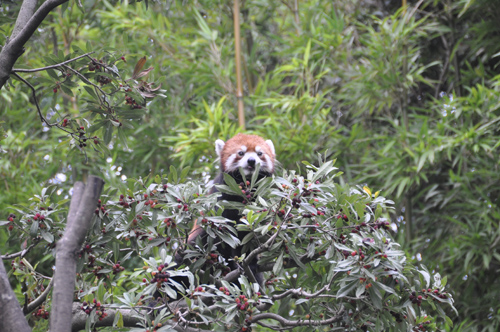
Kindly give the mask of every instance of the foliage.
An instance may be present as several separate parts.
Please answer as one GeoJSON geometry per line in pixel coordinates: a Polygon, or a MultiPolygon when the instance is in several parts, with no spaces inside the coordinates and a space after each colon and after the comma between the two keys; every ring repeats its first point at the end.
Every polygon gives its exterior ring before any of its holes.
{"type": "MultiPolygon", "coordinates": [[[[390,212],[391,221],[398,227],[395,237],[415,265],[421,259],[430,269],[448,276],[460,316],[452,316],[456,331],[498,331],[500,316],[497,295],[500,289],[496,276],[500,258],[496,249],[498,241],[498,140],[498,44],[499,0],[409,1],[409,8],[401,9],[401,1],[300,1],[296,16],[293,1],[248,0],[241,3],[247,129],[274,140],[278,158],[286,169],[296,169],[299,161],[313,159],[317,152],[328,152],[344,173],[338,181],[365,184],[395,199],[395,209],[390,212]]],[[[0,195],[0,207],[27,202],[31,195],[52,184],[58,185],[51,199],[55,203],[70,197],[72,183],[89,173],[100,174],[115,188],[125,179],[165,172],[173,165],[191,166],[192,177],[209,176],[215,172],[212,142],[218,138],[229,138],[239,130],[235,124],[234,34],[230,2],[203,0],[188,4],[184,1],[149,2],[149,9],[138,3],[83,0],[83,11],[73,4],[54,11],[27,47],[16,68],[40,68],[54,63],[46,57],[68,58],[76,49],[99,51],[97,58],[118,59],[123,55],[128,62],[116,62],[122,77],[131,77],[135,63],[145,55],[152,68],[147,79],[161,84],[167,98],[155,98],[120,129],[122,139],[108,135],[111,144],[101,152],[88,154],[86,164],[78,145],[69,144],[67,134],[41,126],[30,89],[13,78],[9,90],[0,90],[0,112],[7,137],[1,141],[0,180],[4,195],[0,195]]],[[[46,117],[56,111],[63,113],[76,124],[89,129],[101,115],[90,118],[81,112],[92,99],[80,82],[68,92],[52,93],[57,80],[45,71],[20,75],[33,83],[46,117]]],[[[19,5],[10,2],[0,14],[1,32],[9,36],[19,5]]]]}
{"type": "MultiPolygon", "coordinates": [[[[331,161],[317,167],[307,163],[307,174],[303,176],[284,170],[283,175],[256,181],[256,176],[238,185],[233,179],[218,189],[247,199],[241,188],[250,192],[254,200],[246,205],[234,202],[217,203],[216,194],[209,195],[206,186],[185,177],[188,171],[172,168],[167,176],[141,180],[128,180],[126,184],[107,193],[97,208],[90,232],[79,254],[77,285],[78,300],[89,315],[90,327],[106,316],[106,309],[141,308],[158,290],[164,299],[157,305],[161,309],[155,318],[143,313],[140,325],[147,330],[169,325],[175,316],[182,324],[193,326],[201,324],[211,329],[245,330],[259,325],[270,328],[278,321],[282,327],[309,329],[313,326],[318,330],[340,326],[354,330],[403,330],[425,326],[427,332],[452,323],[443,309],[453,308],[453,298],[445,288],[447,279],[435,274],[434,279],[423,265],[415,266],[408,262],[404,253],[391,238],[387,210],[394,203],[366,188],[352,188],[333,182],[340,175],[331,161]],[[237,284],[226,280],[228,261],[217,252],[216,238],[230,246],[249,245],[245,255],[235,258],[244,269],[254,253],[262,253],[258,263],[265,274],[265,288],[248,281],[254,277],[242,272],[237,284]],[[204,245],[186,249],[184,243],[196,219],[213,239],[204,245]],[[233,225],[222,217],[219,206],[226,208],[239,208],[244,215],[242,224],[233,225]],[[185,269],[174,264],[172,258],[175,248],[183,250],[191,262],[185,269]],[[175,314],[169,300],[177,298],[177,291],[186,294],[187,306],[175,314]],[[190,277],[189,289],[185,289],[178,281],[179,276],[190,277]],[[234,230],[251,232],[240,243],[234,230]],[[208,279],[204,272],[207,268],[212,272],[208,279]],[[276,314],[264,314],[270,310],[276,314]]],[[[50,201],[49,189],[44,188],[29,207],[17,209],[11,220],[0,222],[9,229],[10,240],[21,241],[32,250],[44,247],[46,260],[53,261],[52,253],[59,235],[64,229],[65,210],[50,201]]],[[[34,265],[26,259],[15,258],[11,263],[13,274],[20,282],[28,284],[28,300],[35,298],[43,289],[45,283],[34,265]]],[[[46,301],[44,312],[50,312],[50,301],[46,301]]],[[[114,326],[120,327],[120,321],[115,320],[114,326]]]]}

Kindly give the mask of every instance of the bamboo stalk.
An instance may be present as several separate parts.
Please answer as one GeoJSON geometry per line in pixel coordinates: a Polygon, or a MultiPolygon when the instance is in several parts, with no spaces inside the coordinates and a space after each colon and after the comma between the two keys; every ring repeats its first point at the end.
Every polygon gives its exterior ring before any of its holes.
{"type": "MultiPolygon", "coordinates": [[[[406,78],[408,71],[408,52],[407,45],[404,41],[403,50],[403,78],[402,80],[403,84],[402,109],[403,120],[405,128],[405,133],[408,133],[409,128],[408,109],[408,90],[406,87],[406,78]]],[[[412,236],[412,208],[411,191],[409,187],[405,195],[405,217],[406,225],[405,229],[406,241],[406,245],[409,246],[412,236]]],[[[402,0],[403,16],[403,24],[406,24],[407,4],[407,0],[402,0]]]]}
{"type": "MultiPolygon", "coordinates": [[[[408,72],[408,60],[407,62],[408,53],[407,46],[404,41],[403,50],[403,85],[404,83],[403,90],[404,90],[402,104],[403,119],[406,131],[408,133],[409,126],[407,104],[408,92],[406,86],[406,76],[408,72]]],[[[402,0],[403,14],[403,24],[407,23],[406,22],[407,4],[407,0],[402,0]]]]}
{"type": "Polygon", "coordinates": [[[236,70],[237,88],[236,93],[238,113],[238,117],[239,125],[242,130],[245,130],[245,119],[243,99],[242,77],[241,62],[241,50],[240,29],[240,25],[239,14],[240,16],[239,0],[234,0],[234,15],[233,13],[234,21],[235,47],[235,60],[236,70]]]}

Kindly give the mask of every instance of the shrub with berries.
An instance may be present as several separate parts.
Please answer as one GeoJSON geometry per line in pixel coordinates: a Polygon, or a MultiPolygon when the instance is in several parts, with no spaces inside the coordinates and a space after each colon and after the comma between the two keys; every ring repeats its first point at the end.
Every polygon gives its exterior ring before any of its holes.
{"type": "MultiPolygon", "coordinates": [[[[218,201],[218,194],[209,194],[210,188],[195,180],[187,179],[187,173],[171,168],[167,176],[129,182],[130,186],[102,196],[96,206],[91,229],[78,255],[78,275],[80,307],[97,326],[111,312],[98,301],[83,301],[89,297],[103,299],[112,306],[136,310],[145,329],[153,330],[170,326],[176,321],[194,328],[204,325],[215,331],[223,327],[230,330],[249,331],[260,325],[275,329],[303,328],[321,330],[338,328],[361,331],[377,329],[387,331],[436,331],[450,322],[448,315],[454,315],[452,290],[447,288],[446,279],[409,260],[392,237],[391,201],[365,187],[342,186],[335,181],[338,174],[331,161],[317,166],[310,165],[305,176],[288,171],[257,181],[251,178],[238,183],[230,178],[219,189],[239,198],[233,202],[218,201]],[[195,224],[207,233],[207,240],[185,244],[195,224]],[[236,224],[221,217],[221,209],[239,209],[243,218],[236,224]],[[226,248],[243,247],[241,257],[229,256],[226,248]],[[250,265],[256,257],[262,280],[253,275],[250,265]],[[185,301],[178,311],[162,310],[175,301],[185,301]],[[151,310],[156,314],[152,325],[151,310]]],[[[58,209],[49,211],[39,203],[23,214],[9,215],[3,226],[38,224],[41,243],[57,237],[64,224],[52,221],[63,219],[58,209]]],[[[11,268],[16,276],[24,277],[33,270],[16,259],[11,268]]],[[[14,226],[10,236],[27,237],[14,226]]],[[[44,249],[50,252],[54,247],[49,245],[44,249]]]]}

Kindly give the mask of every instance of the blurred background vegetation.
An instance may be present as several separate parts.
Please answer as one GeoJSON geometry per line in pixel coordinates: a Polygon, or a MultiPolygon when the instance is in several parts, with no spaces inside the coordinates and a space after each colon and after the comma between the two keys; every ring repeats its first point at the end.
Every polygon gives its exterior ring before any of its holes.
{"type": "MultiPolygon", "coordinates": [[[[242,0],[241,5],[241,26],[245,112],[247,131],[272,139],[283,167],[295,169],[302,160],[314,161],[318,152],[337,158],[337,164],[344,173],[342,181],[366,185],[397,201],[397,211],[392,217],[397,240],[404,246],[409,258],[447,276],[459,311],[454,331],[498,331],[500,327],[500,242],[500,174],[498,153],[500,145],[500,24],[500,0],[409,0],[405,8],[399,0],[242,0]]],[[[48,54],[70,53],[75,46],[101,52],[116,51],[128,60],[120,66],[131,73],[138,59],[147,56],[147,66],[155,66],[149,76],[166,91],[166,98],[157,98],[150,102],[141,119],[127,122],[127,146],[120,140],[112,139],[108,153],[88,153],[86,161],[79,150],[68,145],[63,132],[46,128],[40,121],[32,102],[30,91],[16,80],[0,92],[0,207],[3,219],[10,213],[9,206],[17,204],[27,205],[30,197],[44,186],[53,184],[55,201],[68,198],[73,183],[87,173],[103,176],[110,187],[130,177],[166,172],[170,165],[191,166],[192,177],[213,176],[216,172],[214,142],[217,138],[227,139],[238,132],[232,0],[164,1],[141,3],[85,0],[81,11],[73,2],[51,13],[15,67],[33,68],[46,66],[48,54]]],[[[86,127],[85,92],[72,96],[63,92],[55,93],[42,72],[30,76],[48,118],[64,112],[86,127]]],[[[10,34],[19,4],[5,0],[0,7],[0,32],[5,36],[10,34]]],[[[0,251],[8,252],[7,231],[3,227],[0,231],[0,251]]]]}

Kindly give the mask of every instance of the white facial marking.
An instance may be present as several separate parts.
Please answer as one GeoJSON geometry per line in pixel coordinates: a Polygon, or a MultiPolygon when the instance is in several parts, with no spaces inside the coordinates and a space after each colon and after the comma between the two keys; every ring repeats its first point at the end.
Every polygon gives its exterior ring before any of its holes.
{"type": "Polygon", "coordinates": [[[266,161],[266,163],[264,164],[268,165],[268,166],[266,170],[267,172],[272,173],[273,171],[273,164],[270,157],[266,154],[265,153],[264,157],[266,161]]]}
{"type": "Polygon", "coordinates": [[[261,152],[262,150],[263,149],[259,146],[256,146],[255,150],[257,151],[255,152],[261,152]]]}
{"type": "Polygon", "coordinates": [[[275,150],[273,142],[271,140],[267,140],[265,141],[271,150],[273,155],[275,155],[275,150]]]}
{"type": "Polygon", "coordinates": [[[215,141],[215,149],[217,154],[219,158],[221,158],[221,154],[223,149],[225,145],[225,142],[219,139],[215,141]]]}
{"type": "Polygon", "coordinates": [[[236,165],[235,160],[237,156],[236,154],[232,154],[226,161],[225,165],[225,169],[228,173],[229,172],[233,171],[238,168],[237,163],[236,165]]]}
{"type": "Polygon", "coordinates": [[[240,149],[242,150],[240,151],[246,152],[247,151],[247,147],[244,145],[242,145],[240,149]]]}

